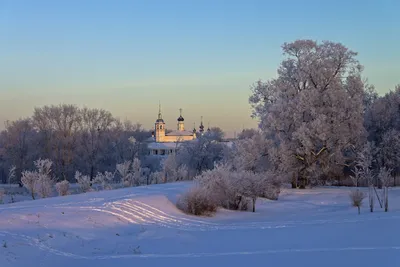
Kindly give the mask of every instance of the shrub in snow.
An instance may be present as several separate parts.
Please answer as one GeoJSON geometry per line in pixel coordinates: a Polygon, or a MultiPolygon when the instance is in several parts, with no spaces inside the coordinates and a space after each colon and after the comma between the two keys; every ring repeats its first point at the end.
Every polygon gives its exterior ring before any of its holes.
{"type": "Polygon", "coordinates": [[[22,174],[21,181],[24,187],[30,192],[32,199],[35,199],[35,193],[37,178],[37,174],[36,172],[28,171],[23,171],[22,174]]]}
{"type": "Polygon", "coordinates": [[[91,191],[91,184],[90,177],[86,175],[82,175],[79,171],[76,171],[75,175],[75,179],[79,185],[83,193],[91,191]]]}
{"type": "Polygon", "coordinates": [[[69,190],[70,184],[67,180],[63,180],[63,181],[56,183],[55,188],[56,186],[57,193],[58,191],[59,196],[65,196],[69,194],[69,190]]]}
{"type": "Polygon", "coordinates": [[[39,173],[37,178],[36,187],[36,192],[39,196],[43,198],[50,197],[53,191],[53,181],[50,176],[43,174],[39,173]]]}
{"type": "Polygon", "coordinates": [[[130,169],[131,167],[132,162],[130,161],[126,161],[124,162],[116,165],[116,170],[121,177],[121,180],[123,184],[125,187],[129,187],[133,186],[134,182],[133,181],[133,176],[130,169]]]}
{"type": "Polygon", "coordinates": [[[364,192],[363,192],[358,189],[350,192],[350,198],[353,206],[358,208],[358,212],[360,215],[360,210],[363,200],[365,197],[365,196],[364,192]]]}
{"type": "Polygon", "coordinates": [[[265,198],[271,200],[278,200],[279,195],[281,190],[281,186],[282,182],[280,182],[286,179],[272,172],[267,172],[265,173],[260,173],[260,193],[259,197],[265,198]]]}
{"type": "Polygon", "coordinates": [[[214,199],[207,193],[205,187],[195,186],[188,191],[179,198],[176,204],[177,208],[188,214],[197,215],[205,215],[209,216],[216,212],[218,206],[214,199]]]}
{"type": "Polygon", "coordinates": [[[139,186],[140,185],[145,183],[145,181],[146,177],[142,174],[143,170],[141,167],[141,161],[137,158],[135,158],[132,162],[130,161],[126,161],[120,164],[117,164],[116,167],[117,172],[121,177],[122,182],[125,187],[139,186]]]}
{"type": "Polygon", "coordinates": [[[48,197],[52,194],[52,188],[54,183],[54,179],[50,176],[51,171],[52,161],[47,159],[37,159],[34,163],[38,171],[26,171],[22,172],[21,182],[28,190],[31,194],[32,198],[35,199],[35,193],[36,193],[43,198],[48,197]]]}
{"type": "Polygon", "coordinates": [[[133,163],[132,161],[132,166],[131,170],[132,174],[132,182],[134,186],[139,186],[144,183],[144,178],[145,178],[142,174],[143,169],[141,167],[141,162],[138,158],[134,158],[133,163]]]}
{"type": "Polygon", "coordinates": [[[152,172],[149,177],[149,182],[152,184],[158,184],[164,180],[164,176],[163,172],[152,172]]]}
{"type": "Polygon", "coordinates": [[[37,169],[37,175],[36,192],[39,196],[43,198],[50,197],[52,193],[54,183],[54,179],[50,176],[51,171],[52,161],[47,159],[41,160],[43,159],[40,159],[34,162],[34,163],[37,169]]]}
{"type": "Polygon", "coordinates": [[[105,171],[107,172],[101,173],[99,172],[96,176],[94,180],[94,181],[96,184],[100,184],[103,190],[111,190],[112,188],[111,184],[113,181],[115,176],[114,173],[109,172],[105,171]]]}
{"type": "Polygon", "coordinates": [[[224,164],[219,164],[212,170],[205,171],[194,179],[199,183],[199,185],[204,191],[198,191],[206,194],[207,199],[211,199],[218,206],[232,210],[247,210],[251,208],[254,213],[255,211],[255,204],[258,197],[266,197],[272,199],[277,199],[280,191],[280,180],[275,178],[272,173],[257,173],[247,170],[239,170],[232,168],[231,164],[228,163],[224,164]]]}
{"type": "Polygon", "coordinates": [[[232,210],[247,210],[249,206],[249,200],[253,200],[253,211],[255,211],[255,201],[265,190],[265,185],[267,184],[262,183],[261,177],[259,174],[255,174],[249,171],[233,171],[230,169],[230,165],[224,164],[217,165],[215,169],[203,172],[201,175],[195,178],[199,183],[202,186],[206,189],[207,194],[217,202],[220,207],[232,210]]]}
{"type": "Polygon", "coordinates": [[[170,182],[187,180],[189,177],[189,171],[188,167],[184,164],[179,165],[178,163],[176,154],[171,154],[163,161],[162,165],[164,174],[165,174],[165,178],[164,182],[170,182]]]}

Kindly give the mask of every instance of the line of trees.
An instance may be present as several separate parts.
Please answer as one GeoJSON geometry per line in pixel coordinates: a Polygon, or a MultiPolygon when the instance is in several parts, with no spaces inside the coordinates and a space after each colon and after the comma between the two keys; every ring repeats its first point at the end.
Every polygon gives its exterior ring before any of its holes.
{"type": "Polygon", "coordinates": [[[112,116],[111,112],[101,109],[79,108],[73,105],[62,104],[35,108],[31,117],[5,123],[5,128],[0,134],[0,182],[21,183],[22,171],[35,169],[34,162],[40,158],[52,160],[52,173],[60,180],[74,181],[75,172],[79,171],[88,175],[92,181],[98,172],[102,173],[107,171],[114,172],[116,164],[126,161],[133,161],[135,157],[141,160],[144,167],[157,168],[157,162],[146,162],[147,149],[143,143],[145,139],[151,136],[151,132],[142,128],[140,124],[121,120],[112,116]],[[7,181],[9,170],[15,165],[13,181],[7,181]]]}

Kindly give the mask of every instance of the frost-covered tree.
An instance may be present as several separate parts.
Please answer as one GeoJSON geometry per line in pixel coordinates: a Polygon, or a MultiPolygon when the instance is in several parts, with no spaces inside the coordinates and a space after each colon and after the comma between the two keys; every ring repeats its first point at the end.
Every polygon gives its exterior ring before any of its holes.
{"type": "Polygon", "coordinates": [[[164,176],[164,172],[162,171],[156,171],[149,174],[149,184],[158,184],[165,180],[164,176]]]}
{"type": "Polygon", "coordinates": [[[165,181],[163,182],[170,182],[186,180],[188,179],[188,168],[183,164],[179,165],[176,154],[174,153],[172,154],[171,154],[164,160],[162,164],[164,175],[165,181]]]}
{"type": "Polygon", "coordinates": [[[68,195],[69,191],[70,183],[66,180],[62,180],[64,181],[61,181],[55,184],[56,189],[59,195],[60,196],[64,196],[68,195]]]}
{"type": "Polygon", "coordinates": [[[239,133],[237,137],[239,140],[244,139],[251,138],[255,135],[259,133],[260,132],[256,129],[251,128],[249,129],[243,129],[242,132],[239,133]]]}
{"type": "Polygon", "coordinates": [[[270,183],[264,179],[264,176],[260,173],[256,173],[249,171],[241,171],[234,174],[237,176],[236,182],[240,184],[240,194],[246,198],[251,199],[252,203],[252,211],[255,212],[255,206],[257,198],[263,195],[268,189],[270,183]]]}
{"type": "Polygon", "coordinates": [[[81,119],[79,121],[80,130],[79,143],[79,149],[84,161],[87,163],[87,169],[90,174],[90,178],[92,181],[95,177],[95,174],[98,169],[99,162],[106,151],[105,152],[106,146],[105,140],[108,139],[107,132],[111,127],[114,121],[112,114],[108,111],[101,109],[94,109],[84,108],[80,110],[80,115],[81,119]]]}
{"type": "Polygon", "coordinates": [[[8,184],[11,184],[14,180],[16,176],[16,166],[14,165],[15,166],[11,166],[8,173],[8,178],[7,180],[8,184]]]}
{"type": "Polygon", "coordinates": [[[258,197],[262,197],[270,192],[270,190],[274,190],[271,176],[265,173],[255,173],[251,171],[243,170],[238,170],[232,169],[232,166],[228,164],[217,164],[214,169],[205,171],[200,175],[195,178],[195,180],[201,187],[205,188],[205,192],[209,194],[208,199],[213,199],[217,205],[228,209],[237,210],[248,210],[251,201],[253,213],[255,210],[255,204],[258,197]]]}
{"type": "Polygon", "coordinates": [[[76,171],[75,174],[75,179],[79,185],[82,192],[84,193],[88,192],[92,190],[91,185],[91,181],[90,176],[86,175],[84,175],[78,171],[76,171]]]}
{"type": "Polygon", "coordinates": [[[131,168],[132,175],[133,185],[138,186],[139,186],[145,182],[145,177],[143,174],[143,170],[141,166],[141,162],[138,158],[134,158],[133,162],[132,163],[132,170],[131,168]]]}
{"type": "Polygon", "coordinates": [[[272,168],[272,166],[268,161],[268,149],[270,149],[270,142],[261,134],[258,133],[249,138],[237,140],[233,143],[232,148],[229,155],[226,159],[227,162],[232,164],[232,167],[236,170],[241,170],[245,171],[258,172],[265,171],[268,167],[272,168]]]}
{"type": "Polygon", "coordinates": [[[36,171],[23,171],[21,180],[23,184],[30,192],[33,199],[35,199],[35,192],[42,198],[49,197],[52,193],[53,186],[54,184],[54,180],[51,174],[52,161],[48,159],[37,159],[34,163],[37,169],[36,171]]]}
{"type": "Polygon", "coordinates": [[[373,212],[374,206],[374,202],[375,190],[374,186],[375,182],[375,176],[372,169],[376,153],[376,148],[373,143],[367,141],[357,155],[355,169],[355,174],[359,178],[353,177],[353,181],[358,178],[357,182],[362,181],[366,181],[369,189],[368,194],[370,211],[373,212]]]}
{"type": "Polygon", "coordinates": [[[286,58],[281,64],[278,70],[278,77],[265,82],[260,81],[253,86],[250,99],[253,109],[253,116],[259,119],[261,128],[277,145],[280,164],[283,171],[296,173],[298,177],[298,186],[303,188],[311,182],[317,182],[328,177],[339,177],[343,175],[343,168],[350,159],[352,146],[357,146],[364,137],[363,117],[364,107],[364,83],[361,78],[362,67],[355,58],[357,54],[341,44],[327,41],[320,43],[309,40],[298,40],[291,43],[285,43],[282,48],[286,58]]]}
{"type": "Polygon", "coordinates": [[[131,166],[132,162],[130,161],[126,161],[122,163],[116,165],[116,170],[120,176],[122,182],[125,187],[130,187],[134,185],[133,176],[131,170],[131,166]]]}
{"type": "Polygon", "coordinates": [[[399,107],[400,103],[400,84],[394,90],[389,92],[383,96],[376,99],[371,104],[368,108],[366,112],[366,117],[365,124],[369,134],[369,139],[375,142],[379,146],[382,140],[385,133],[391,130],[395,130],[400,131],[400,111],[399,107]]]}
{"type": "Polygon", "coordinates": [[[379,172],[378,177],[382,185],[383,189],[383,203],[385,212],[389,211],[388,210],[389,203],[388,196],[388,189],[392,181],[391,170],[385,167],[382,167],[379,172]]]}
{"type": "Polygon", "coordinates": [[[33,171],[23,171],[22,174],[21,181],[23,185],[30,193],[33,200],[35,199],[35,195],[36,191],[35,192],[37,180],[37,173],[33,171]]]}
{"type": "MultiPolygon", "coordinates": [[[[382,141],[379,146],[378,162],[380,167],[385,167],[392,170],[393,178],[393,185],[396,186],[396,177],[400,172],[400,131],[392,129],[383,134],[382,141]]],[[[400,112],[399,115],[400,117],[400,112]]]]}
{"type": "Polygon", "coordinates": [[[0,155],[6,163],[3,169],[7,169],[11,166],[15,166],[15,176],[16,180],[12,182],[20,182],[21,175],[23,170],[30,169],[35,158],[37,158],[36,152],[37,148],[36,143],[38,134],[34,130],[32,120],[28,118],[24,119],[20,119],[15,121],[5,121],[5,129],[0,136],[0,155]]]}
{"type": "Polygon", "coordinates": [[[215,163],[221,161],[223,157],[224,144],[222,144],[207,135],[199,136],[196,140],[190,142],[186,142],[179,144],[179,149],[176,156],[176,160],[179,166],[185,165],[188,169],[190,178],[202,173],[202,172],[206,170],[212,169],[215,163]]]}
{"type": "Polygon", "coordinates": [[[359,190],[359,188],[356,189],[351,191],[350,194],[350,198],[353,206],[358,208],[358,214],[360,214],[360,212],[363,200],[365,197],[365,195],[363,191],[359,190]]]}
{"type": "Polygon", "coordinates": [[[222,141],[225,135],[224,131],[219,127],[211,127],[210,130],[206,134],[208,137],[209,138],[219,142],[222,141]]]}
{"type": "Polygon", "coordinates": [[[116,173],[108,172],[107,171],[103,173],[98,172],[94,180],[95,183],[101,185],[101,187],[103,190],[107,190],[112,189],[112,185],[111,185],[114,179],[116,173]]]}
{"type": "Polygon", "coordinates": [[[54,105],[35,108],[32,118],[33,125],[40,134],[39,142],[40,146],[39,148],[42,155],[47,158],[52,159],[56,173],[64,179],[73,174],[73,168],[72,164],[76,151],[78,138],[78,133],[80,129],[80,124],[81,116],[79,108],[74,105],[63,104],[61,105],[54,105]]]}

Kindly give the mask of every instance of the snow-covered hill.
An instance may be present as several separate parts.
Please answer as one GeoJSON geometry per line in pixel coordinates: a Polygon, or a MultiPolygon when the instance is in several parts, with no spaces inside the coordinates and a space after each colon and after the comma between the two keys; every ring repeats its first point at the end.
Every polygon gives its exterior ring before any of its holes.
{"type": "Polygon", "coordinates": [[[213,218],[188,216],[177,210],[173,204],[179,194],[189,187],[190,183],[167,184],[99,192],[22,202],[0,206],[0,266],[26,267],[31,266],[85,267],[90,266],[102,267],[117,266],[243,266],[336,266],[400,266],[400,190],[390,190],[390,212],[384,213],[377,202],[375,213],[369,213],[365,203],[360,216],[349,204],[348,188],[329,188],[306,190],[284,190],[278,201],[258,200],[256,213],[220,210],[213,218]]]}

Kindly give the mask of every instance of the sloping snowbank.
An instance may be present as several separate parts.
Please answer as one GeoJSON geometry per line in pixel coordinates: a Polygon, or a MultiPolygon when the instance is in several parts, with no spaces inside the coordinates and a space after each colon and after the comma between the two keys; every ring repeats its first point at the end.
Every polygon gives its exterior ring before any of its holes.
{"type": "Polygon", "coordinates": [[[191,182],[185,182],[90,193],[0,205],[0,266],[50,266],[81,267],[93,264],[100,266],[239,266],[248,265],[265,266],[400,266],[400,237],[397,230],[400,222],[400,189],[390,190],[390,213],[384,213],[376,202],[376,212],[369,213],[365,202],[361,215],[357,215],[357,209],[350,207],[348,188],[322,188],[306,190],[285,189],[278,201],[258,200],[257,213],[220,210],[214,218],[196,217],[182,214],[173,204],[179,195],[191,186],[191,182]]]}

